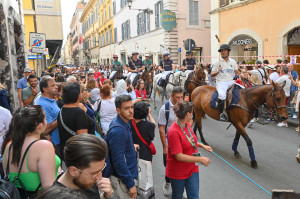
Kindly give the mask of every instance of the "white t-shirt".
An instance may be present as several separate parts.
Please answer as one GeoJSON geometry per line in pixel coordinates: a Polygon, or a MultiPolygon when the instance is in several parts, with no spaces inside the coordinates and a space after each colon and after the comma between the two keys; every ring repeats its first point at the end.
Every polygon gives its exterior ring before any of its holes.
{"type": "Polygon", "coordinates": [[[215,72],[217,72],[219,67],[222,67],[222,69],[216,77],[216,83],[227,81],[232,81],[235,73],[234,71],[238,69],[236,61],[230,58],[229,59],[227,62],[222,58],[219,60],[221,61],[217,60],[213,63],[212,71],[215,72]]]}
{"type": "Polygon", "coordinates": [[[3,142],[3,138],[6,133],[9,129],[9,126],[11,122],[12,116],[9,110],[0,106],[0,147],[1,147],[3,142]]]}
{"type": "MultiPolygon", "coordinates": [[[[115,98],[113,98],[106,100],[102,100],[100,110],[100,120],[101,126],[103,130],[104,133],[106,133],[109,128],[109,126],[112,121],[117,115],[115,104],[115,98]]],[[[98,107],[100,100],[98,101],[96,101],[93,107],[94,111],[96,111],[98,107]]]]}
{"type": "Polygon", "coordinates": [[[166,136],[167,134],[167,133],[170,127],[177,119],[177,118],[174,112],[173,107],[174,106],[171,101],[172,100],[169,100],[169,104],[170,104],[169,108],[170,110],[169,114],[168,125],[166,119],[165,111],[166,113],[165,106],[165,105],[162,106],[159,112],[158,125],[167,125],[166,132],[166,136]]]}
{"type": "MultiPolygon", "coordinates": [[[[277,82],[275,81],[280,77],[278,73],[276,72],[272,72],[274,73],[271,73],[269,77],[270,77],[270,78],[273,82],[277,82]]],[[[270,84],[269,80],[268,79],[268,84],[270,84]]]]}
{"type": "Polygon", "coordinates": [[[100,99],[100,89],[99,88],[95,88],[91,90],[91,98],[93,102],[94,100],[94,102],[100,99]]]}
{"type": "Polygon", "coordinates": [[[280,87],[281,86],[285,83],[283,82],[286,82],[284,87],[283,89],[285,93],[286,97],[290,97],[290,93],[291,81],[289,78],[290,77],[286,74],[284,75],[283,75],[276,80],[276,81],[280,87]]]}

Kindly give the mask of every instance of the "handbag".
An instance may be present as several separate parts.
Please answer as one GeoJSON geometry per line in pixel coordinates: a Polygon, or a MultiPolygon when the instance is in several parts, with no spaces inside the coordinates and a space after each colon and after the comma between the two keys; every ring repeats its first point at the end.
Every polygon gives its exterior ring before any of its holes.
{"type": "Polygon", "coordinates": [[[134,119],[133,118],[132,123],[137,134],[140,139],[145,145],[149,147],[152,154],[153,155],[157,154],[156,153],[156,149],[155,146],[151,140],[150,145],[146,142],[140,134],[140,133],[137,127],[134,119]]]}

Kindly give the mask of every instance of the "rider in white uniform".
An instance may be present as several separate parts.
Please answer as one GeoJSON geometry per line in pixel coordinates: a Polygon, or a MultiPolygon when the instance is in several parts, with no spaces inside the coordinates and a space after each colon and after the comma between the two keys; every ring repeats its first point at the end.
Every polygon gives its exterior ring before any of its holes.
{"type": "Polygon", "coordinates": [[[186,71],[186,78],[188,78],[189,74],[195,71],[196,70],[195,63],[196,65],[196,61],[193,59],[192,58],[192,53],[191,51],[187,51],[186,54],[186,59],[183,60],[183,64],[182,69],[185,69],[186,71]]]}
{"type": "Polygon", "coordinates": [[[219,50],[217,51],[221,53],[221,58],[213,63],[211,75],[212,77],[216,77],[216,88],[218,93],[220,113],[220,120],[223,121],[227,121],[228,117],[224,110],[224,102],[226,99],[226,94],[227,90],[234,82],[233,80],[234,74],[238,75],[239,73],[236,61],[230,58],[229,57],[230,47],[226,44],[222,44],[219,50]]]}
{"type": "Polygon", "coordinates": [[[137,57],[139,53],[137,51],[133,51],[132,53],[132,57],[130,61],[129,62],[128,72],[131,72],[131,75],[126,77],[129,77],[131,81],[132,84],[135,78],[138,74],[141,74],[145,67],[142,63],[142,60],[138,59],[137,57]]]}

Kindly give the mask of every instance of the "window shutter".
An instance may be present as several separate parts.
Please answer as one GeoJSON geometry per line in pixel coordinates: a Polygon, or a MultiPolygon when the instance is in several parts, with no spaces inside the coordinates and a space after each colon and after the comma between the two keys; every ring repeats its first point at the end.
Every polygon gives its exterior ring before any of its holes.
{"type": "Polygon", "coordinates": [[[154,6],[155,16],[155,28],[158,28],[159,27],[158,23],[159,25],[158,19],[159,21],[158,14],[158,6],[157,2],[154,6]]]}
{"type": "Polygon", "coordinates": [[[151,31],[150,30],[150,14],[148,12],[147,17],[147,32],[151,31]]]}
{"type": "Polygon", "coordinates": [[[164,4],[163,0],[161,0],[161,4],[160,2],[161,6],[160,14],[162,12],[164,8],[164,4]]]}
{"type": "Polygon", "coordinates": [[[141,14],[138,14],[137,17],[137,35],[141,34],[140,33],[140,22],[139,18],[140,16],[139,15],[141,14]]]}

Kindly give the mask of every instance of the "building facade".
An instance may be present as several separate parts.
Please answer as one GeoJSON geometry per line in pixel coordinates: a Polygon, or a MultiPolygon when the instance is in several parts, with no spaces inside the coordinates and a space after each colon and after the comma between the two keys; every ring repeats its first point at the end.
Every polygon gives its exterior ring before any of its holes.
{"type": "Polygon", "coordinates": [[[67,37],[66,43],[64,45],[62,52],[64,55],[64,64],[71,65],[75,64],[74,63],[74,60],[72,56],[73,49],[72,46],[72,37],[70,32],[69,35],[67,37]]]}
{"type": "Polygon", "coordinates": [[[80,23],[82,24],[83,44],[84,53],[83,60],[83,64],[86,65],[94,64],[98,64],[100,52],[98,38],[99,40],[98,31],[100,24],[100,18],[98,15],[98,10],[100,5],[99,0],[89,0],[87,4],[86,4],[82,14],[80,18],[80,23]]]}
{"type": "Polygon", "coordinates": [[[17,94],[17,81],[22,78],[24,69],[27,64],[25,40],[24,19],[22,9],[22,1],[5,1],[0,0],[0,82],[7,90],[8,96],[12,110],[15,110],[15,108],[19,107],[19,102],[17,94]]]}
{"type": "Polygon", "coordinates": [[[82,27],[80,22],[79,21],[85,6],[85,4],[83,1],[79,1],[81,2],[78,2],[74,13],[72,19],[70,27],[71,31],[71,37],[72,43],[71,41],[73,63],[78,66],[79,65],[84,63],[83,56],[83,42],[82,27]]]}
{"type": "MultiPolygon", "coordinates": [[[[48,48],[50,59],[54,56],[55,52],[61,48],[63,40],[62,19],[61,9],[61,5],[60,0],[23,0],[24,18],[25,27],[26,41],[28,57],[28,63],[31,69],[36,69],[36,54],[31,53],[29,45],[29,33],[32,32],[42,33],[46,34],[46,48],[48,48]]],[[[47,61],[43,60],[45,61],[40,63],[40,67],[42,63],[45,67],[49,64],[49,60],[47,61]]]]}
{"type": "MultiPolygon", "coordinates": [[[[227,43],[232,47],[231,56],[242,56],[234,58],[240,62],[253,63],[257,60],[267,59],[273,64],[277,58],[291,60],[288,58],[277,57],[275,56],[288,55],[300,55],[300,17],[297,10],[300,5],[300,2],[296,0],[285,1],[275,0],[212,0],[211,5],[212,11],[210,12],[211,16],[211,46],[212,44],[211,52],[212,56],[218,56],[217,50],[220,45],[214,35],[218,35],[220,39],[220,43],[227,43]]],[[[299,56],[296,63],[300,62],[299,56]]]]}
{"type": "Polygon", "coordinates": [[[144,59],[146,53],[150,54],[150,58],[156,65],[162,59],[162,51],[169,50],[171,54],[171,58],[175,64],[180,64],[185,57],[184,40],[192,39],[196,42],[196,47],[193,53],[198,62],[203,61],[200,56],[205,55],[209,55],[210,51],[210,18],[209,14],[210,8],[210,3],[198,0],[187,0],[183,1],[175,0],[150,0],[146,1],[140,0],[133,0],[131,8],[130,10],[128,6],[127,0],[112,0],[113,17],[112,44],[107,46],[100,46],[100,64],[108,64],[114,54],[118,55],[120,61],[124,64],[128,64],[128,58],[131,57],[132,50],[137,50],[141,59],[144,59]],[[163,10],[169,10],[176,13],[177,26],[170,31],[164,30],[161,25],[161,14],[163,10]]]}

